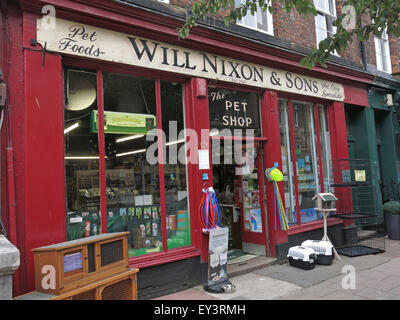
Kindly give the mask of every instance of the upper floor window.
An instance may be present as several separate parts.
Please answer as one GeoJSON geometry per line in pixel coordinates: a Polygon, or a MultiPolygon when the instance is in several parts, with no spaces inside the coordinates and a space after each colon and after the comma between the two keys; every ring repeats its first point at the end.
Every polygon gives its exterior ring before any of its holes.
{"type": "Polygon", "coordinates": [[[375,36],[375,49],[376,53],[377,69],[388,73],[392,73],[390,52],[389,41],[389,39],[386,30],[382,33],[381,39],[375,36]]]}
{"type": "MultiPolygon", "coordinates": [[[[249,13],[244,17],[236,23],[244,26],[273,35],[273,23],[272,14],[267,10],[263,11],[258,5],[257,7],[257,11],[254,16],[249,13]]],[[[246,2],[245,0],[235,0],[235,5],[237,7],[246,2]]]]}
{"type": "Polygon", "coordinates": [[[314,4],[317,11],[317,14],[315,18],[316,34],[317,46],[319,42],[329,37],[334,35],[336,31],[336,27],[333,24],[333,22],[336,18],[336,9],[334,0],[314,0],[314,4]]]}

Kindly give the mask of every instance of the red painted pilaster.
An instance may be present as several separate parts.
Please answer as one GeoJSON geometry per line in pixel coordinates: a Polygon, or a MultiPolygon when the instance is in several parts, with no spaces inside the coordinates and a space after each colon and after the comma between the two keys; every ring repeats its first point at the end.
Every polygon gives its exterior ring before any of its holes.
{"type": "Polygon", "coordinates": [[[41,52],[25,50],[25,88],[24,92],[25,102],[25,120],[26,124],[25,139],[25,160],[24,164],[25,184],[25,212],[21,213],[25,218],[25,244],[23,254],[26,258],[21,260],[23,272],[27,275],[26,282],[21,283],[22,291],[26,292],[34,289],[34,264],[31,249],[50,244],[66,241],[65,183],[64,151],[63,88],[61,56],[47,53],[44,57],[41,52]]]}
{"type": "MultiPolygon", "coordinates": [[[[201,228],[200,211],[199,207],[201,199],[203,187],[213,186],[211,160],[210,139],[203,134],[203,139],[201,130],[209,130],[209,112],[207,82],[206,79],[192,78],[186,88],[186,104],[185,108],[186,124],[186,129],[194,129],[197,134],[197,149],[199,150],[209,150],[210,156],[210,168],[207,170],[199,170],[198,161],[188,164],[188,174],[189,185],[193,188],[189,193],[189,197],[192,227],[192,244],[196,246],[201,252],[201,261],[205,263],[208,259],[208,235],[203,234],[201,228]],[[202,179],[203,172],[208,175],[208,180],[204,181],[202,179]]],[[[191,156],[190,159],[198,159],[197,150],[190,148],[190,152],[196,152],[196,154],[191,156]]],[[[189,139],[188,143],[192,143],[189,139]]]]}
{"type": "MultiPolygon", "coordinates": [[[[278,166],[282,172],[282,163],[280,137],[279,116],[277,94],[275,91],[265,91],[262,98],[261,109],[262,124],[263,136],[268,138],[268,142],[264,144],[264,168],[272,168],[276,162],[278,166]]],[[[275,231],[275,219],[274,192],[273,183],[266,181],[268,223],[268,227],[271,257],[276,255],[276,250],[275,245],[288,242],[287,232],[281,230],[280,222],[277,216],[276,229],[275,231]]],[[[278,184],[281,195],[284,195],[284,187],[283,182],[278,183],[278,184]]]]}

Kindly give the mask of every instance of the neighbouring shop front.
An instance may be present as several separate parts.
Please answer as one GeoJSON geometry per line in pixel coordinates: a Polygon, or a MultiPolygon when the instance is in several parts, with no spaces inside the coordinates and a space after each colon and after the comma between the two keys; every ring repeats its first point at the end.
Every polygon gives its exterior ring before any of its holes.
{"type": "MultiPolygon", "coordinates": [[[[328,73],[321,69],[312,72],[301,69],[293,58],[282,58],[276,67],[271,55],[265,56],[256,45],[245,56],[241,52],[245,45],[240,43],[223,48],[235,36],[226,36],[215,45],[210,35],[198,36],[198,40],[179,41],[172,33],[173,27],[162,27],[157,35],[158,22],[168,18],[152,13],[151,18],[138,9],[127,6],[129,14],[108,13],[106,25],[102,23],[103,13],[95,8],[90,19],[84,14],[66,6],[60,12],[56,29],[45,29],[36,8],[26,7],[23,12],[24,20],[30,22],[24,34],[26,132],[26,149],[25,216],[18,240],[26,259],[19,274],[20,293],[33,290],[33,260],[30,252],[32,248],[107,232],[128,231],[130,265],[140,268],[138,296],[146,298],[186,288],[201,283],[207,265],[208,239],[202,232],[199,210],[203,188],[214,186],[220,206],[222,225],[230,227],[229,249],[260,255],[284,258],[290,242],[322,229],[322,218],[314,208],[315,193],[327,191],[332,178],[331,159],[348,158],[344,103],[350,101],[363,109],[366,105],[366,81],[357,73],[350,82],[339,67],[328,73]],[[273,184],[266,179],[265,169],[277,166],[285,177],[279,185],[289,223],[288,231],[281,226],[277,212],[273,184]],[[117,20],[137,13],[138,21],[125,20],[121,25],[117,20]]],[[[332,218],[328,224],[339,229],[343,224],[342,219],[332,218]]]]}
{"type": "Polygon", "coordinates": [[[377,199],[379,216],[383,216],[382,208],[382,204],[389,201],[395,201],[399,199],[399,146],[398,142],[399,122],[398,113],[399,89],[397,83],[392,79],[376,77],[374,83],[369,89],[369,108],[362,108],[352,105],[345,105],[347,125],[346,123],[350,158],[359,159],[366,159],[374,172],[375,198],[377,199]]]}

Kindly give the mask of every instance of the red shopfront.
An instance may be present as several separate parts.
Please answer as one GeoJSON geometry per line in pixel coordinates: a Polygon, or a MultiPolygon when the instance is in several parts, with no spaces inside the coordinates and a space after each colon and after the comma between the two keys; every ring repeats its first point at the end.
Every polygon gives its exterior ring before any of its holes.
{"type": "MultiPolygon", "coordinates": [[[[34,289],[32,248],[104,232],[130,230],[130,264],[141,269],[143,299],[169,291],[200,283],[208,257],[208,239],[201,231],[199,208],[203,187],[213,185],[218,192],[222,207],[238,211],[229,218],[235,240],[240,237],[240,249],[261,255],[284,257],[289,237],[307,231],[322,228],[322,221],[308,212],[311,197],[325,188],[324,181],[329,174],[328,159],[347,158],[347,143],[344,113],[344,102],[367,106],[366,86],[371,81],[350,70],[333,66],[326,70],[316,68],[312,73],[298,67],[298,56],[206,29],[194,30],[188,40],[179,42],[174,31],[180,23],[172,18],[117,3],[98,1],[91,7],[76,1],[45,1],[55,6],[57,14],[57,29],[44,31],[40,14],[44,1],[21,1],[23,26],[22,39],[23,54],[13,58],[21,63],[23,85],[16,79],[9,98],[19,106],[12,109],[9,134],[13,134],[15,181],[17,210],[14,218],[12,210],[4,221],[23,258],[15,279],[17,295],[34,289]],[[255,156],[251,172],[239,173],[232,163],[220,163],[214,145],[227,152],[225,146],[249,145],[255,156]],[[287,178],[279,186],[289,216],[290,230],[282,230],[276,218],[273,185],[265,179],[264,169],[278,166],[287,178]],[[254,215],[246,215],[246,195],[251,198],[247,203],[254,215]],[[206,159],[199,162],[199,150],[205,152],[206,159]],[[239,130],[241,134],[220,133],[226,130],[239,130]],[[252,129],[251,138],[245,136],[244,129],[252,129]],[[328,99],[320,94],[324,86],[328,99]],[[16,230],[11,229],[16,218],[16,230]],[[155,135],[148,137],[153,128],[155,135]],[[144,289],[151,286],[159,289],[144,289]]],[[[341,219],[331,219],[330,224],[342,224],[341,219]]]]}

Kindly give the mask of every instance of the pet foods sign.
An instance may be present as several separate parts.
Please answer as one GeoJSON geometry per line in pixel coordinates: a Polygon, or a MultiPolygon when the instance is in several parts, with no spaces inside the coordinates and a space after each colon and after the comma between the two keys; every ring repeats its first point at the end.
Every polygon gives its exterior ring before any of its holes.
{"type": "Polygon", "coordinates": [[[41,20],[37,20],[37,40],[48,50],[73,55],[131,65],[183,74],[191,76],[223,81],[263,88],[283,91],[326,99],[344,101],[344,87],[340,84],[281,70],[200,51],[196,51],[152,40],[116,32],[60,19],[56,19],[56,28],[45,30],[42,26],[41,20]]]}

